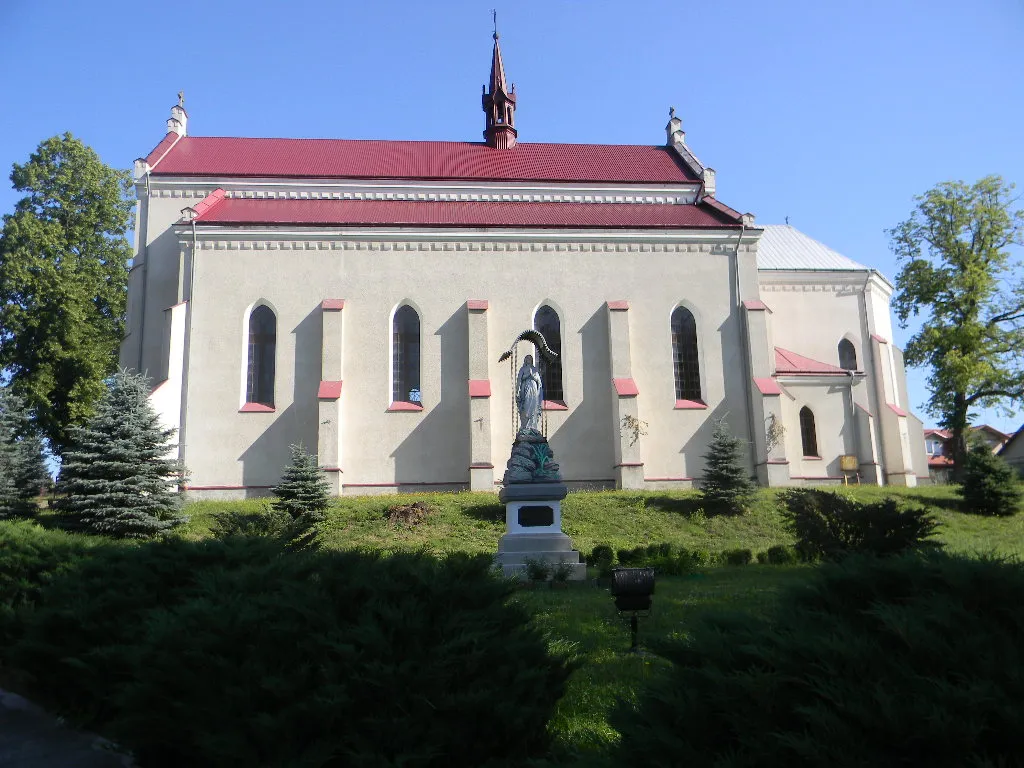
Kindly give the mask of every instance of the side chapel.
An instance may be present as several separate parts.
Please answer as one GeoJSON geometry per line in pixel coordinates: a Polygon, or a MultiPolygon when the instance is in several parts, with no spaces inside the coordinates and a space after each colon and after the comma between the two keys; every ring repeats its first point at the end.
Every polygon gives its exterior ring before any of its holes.
{"type": "Polygon", "coordinates": [[[789,226],[763,226],[717,199],[715,171],[698,161],[673,110],[662,146],[521,143],[496,33],[489,82],[483,95],[484,142],[374,141],[191,136],[182,99],[172,108],[166,135],[146,157],[136,161],[137,227],[121,365],[152,377],[152,401],[164,421],[178,430],[178,456],[191,471],[189,493],[200,498],[259,495],[278,482],[294,442],[315,453],[336,494],[496,488],[512,444],[513,372],[497,359],[523,329],[539,329],[560,357],[541,364],[544,427],[569,488],[686,489],[700,480],[709,439],[719,418],[747,444],[750,475],[771,486],[853,481],[910,486],[928,475],[921,422],[909,411],[902,355],[892,342],[889,281],[789,226]]]}

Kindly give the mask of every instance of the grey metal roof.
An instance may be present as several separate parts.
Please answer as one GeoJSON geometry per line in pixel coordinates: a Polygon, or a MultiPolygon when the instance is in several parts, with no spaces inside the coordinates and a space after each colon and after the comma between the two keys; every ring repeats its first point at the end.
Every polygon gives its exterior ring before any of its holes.
{"type": "Polygon", "coordinates": [[[789,225],[763,225],[764,232],[759,241],[757,260],[758,268],[765,270],[858,270],[863,271],[871,269],[846,257],[789,225]]]}

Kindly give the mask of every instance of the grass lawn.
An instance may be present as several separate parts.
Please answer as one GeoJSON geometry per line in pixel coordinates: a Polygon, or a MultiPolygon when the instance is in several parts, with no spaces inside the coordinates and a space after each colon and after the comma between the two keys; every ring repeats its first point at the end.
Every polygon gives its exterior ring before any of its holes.
{"type": "MultiPolygon", "coordinates": [[[[666,669],[668,663],[653,654],[629,653],[630,637],[628,621],[618,616],[608,590],[577,583],[564,590],[540,589],[518,591],[514,599],[524,602],[533,612],[539,625],[559,644],[569,643],[581,662],[549,726],[554,737],[553,758],[555,762],[590,766],[601,761],[618,739],[618,733],[608,724],[608,716],[618,699],[633,701],[646,683],[666,669]]],[[[684,635],[691,623],[707,610],[731,609],[760,612],[769,608],[781,588],[803,582],[810,570],[810,566],[749,566],[715,567],[692,577],[659,577],[650,617],[640,619],[639,642],[663,637],[684,635]]]]}

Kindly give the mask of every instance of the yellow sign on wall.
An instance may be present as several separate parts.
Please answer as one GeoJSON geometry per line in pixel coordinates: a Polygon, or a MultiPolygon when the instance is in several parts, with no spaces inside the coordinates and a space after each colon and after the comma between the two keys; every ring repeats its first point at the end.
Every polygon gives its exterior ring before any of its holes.
{"type": "Polygon", "coordinates": [[[859,467],[858,458],[854,455],[842,455],[840,458],[840,471],[849,472],[857,471],[859,467]]]}

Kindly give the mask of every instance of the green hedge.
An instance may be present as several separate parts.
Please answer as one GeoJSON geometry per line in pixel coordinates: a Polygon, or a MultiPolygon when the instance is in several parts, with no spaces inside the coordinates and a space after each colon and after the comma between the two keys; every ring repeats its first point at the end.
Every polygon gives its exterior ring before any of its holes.
{"type": "Polygon", "coordinates": [[[508,599],[511,587],[490,575],[490,558],[453,555],[440,561],[418,553],[387,558],[359,553],[287,552],[274,540],[232,536],[223,541],[170,541],[135,547],[113,547],[73,563],[40,593],[35,610],[19,612],[24,634],[15,647],[0,651],[3,661],[34,677],[42,702],[130,747],[147,768],[166,766],[341,765],[479,765],[495,759],[521,761],[546,752],[546,724],[572,670],[566,657],[553,655],[522,607],[508,599]]]}
{"type": "Polygon", "coordinates": [[[796,550],[804,560],[828,559],[833,560],[853,554],[867,554],[884,556],[940,546],[933,538],[939,523],[924,507],[905,505],[895,498],[864,504],[848,495],[813,489],[788,490],[779,496],[783,504],[782,516],[796,539],[796,550]]]}
{"type": "Polygon", "coordinates": [[[39,600],[43,589],[57,575],[73,566],[92,551],[105,544],[102,540],[55,530],[47,530],[32,522],[0,522],[0,649],[9,647],[20,627],[15,615],[16,608],[28,609],[39,600]]]}
{"type": "Polygon", "coordinates": [[[622,705],[611,721],[623,733],[616,766],[747,766],[978,766],[1019,765],[1024,752],[1021,706],[1024,696],[1024,566],[1018,563],[953,558],[933,553],[889,558],[851,557],[838,564],[824,564],[817,578],[782,598],[768,619],[739,614],[713,616],[693,628],[689,639],[655,647],[675,664],[673,670],[648,688],[637,707],[622,705]]]}

